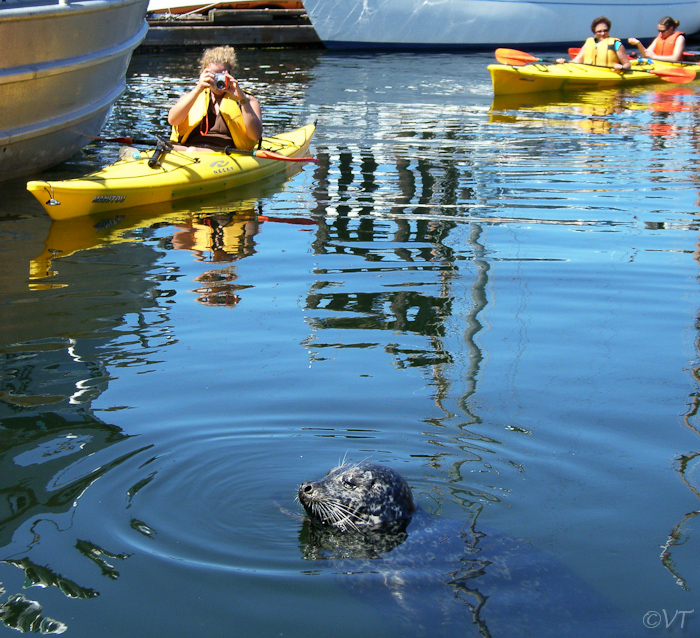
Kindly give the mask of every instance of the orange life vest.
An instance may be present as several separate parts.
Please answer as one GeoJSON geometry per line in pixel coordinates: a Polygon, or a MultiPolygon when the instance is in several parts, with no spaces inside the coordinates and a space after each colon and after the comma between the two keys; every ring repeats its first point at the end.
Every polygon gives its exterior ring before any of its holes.
{"type": "Polygon", "coordinates": [[[681,34],[682,36],[684,32],[676,31],[665,39],[659,36],[655,39],[652,53],[656,55],[662,55],[667,56],[673,54],[675,47],[676,41],[681,34]]]}

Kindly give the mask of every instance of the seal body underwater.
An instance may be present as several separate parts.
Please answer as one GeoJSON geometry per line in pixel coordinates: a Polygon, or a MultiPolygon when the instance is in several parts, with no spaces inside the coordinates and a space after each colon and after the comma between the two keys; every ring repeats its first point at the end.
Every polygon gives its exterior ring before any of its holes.
{"type": "Polygon", "coordinates": [[[348,594],[367,601],[386,618],[388,628],[400,629],[403,636],[459,637],[553,637],[595,635],[601,638],[617,638],[634,635],[632,624],[620,623],[619,612],[597,590],[555,559],[526,543],[492,531],[476,530],[476,520],[460,521],[435,517],[416,507],[409,485],[399,473],[385,465],[365,462],[334,467],[322,480],[302,482],[297,497],[309,516],[300,533],[302,557],[335,574],[348,594]]]}

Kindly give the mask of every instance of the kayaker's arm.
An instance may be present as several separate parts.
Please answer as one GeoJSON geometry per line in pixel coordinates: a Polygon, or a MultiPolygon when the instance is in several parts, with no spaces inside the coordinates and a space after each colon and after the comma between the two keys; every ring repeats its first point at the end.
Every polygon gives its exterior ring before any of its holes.
{"type": "Polygon", "coordinates": [[[656,59],[666,61],[674,62],[678,62],[682,61],[685,48],[685,39],[684,35],[679,35],[676,40],[673,53],[668,56],[657,56],[656,59]]]}
{"type": "Polygon", "coordinates": [[[231,74],[226,74],[228,79],[228,84],[226,93],[239,104],[243,118],[243,122],[245,126],[246,133],[251,140],[257,141],[262,138],[263,132],[261,109],[258,101],[253,95],[246,93],[241,89],[237,80],[231,74]]]}
{"type": "MultiPolygon", "coordinates": [[[[633,38],[628,38],[628,43],[637,47],[640,57],[644,58],[649,56],[645,48],[637,38],[631,37],[633,38]]],[[[652,47],[650,45],[650,50],[652,47]]]]}
{"type": "Polygon", "coordinates": [[[577,63],[582,63],[584,58],[584,49],[582,46],[575,56],[572,60],[572,62],[577,63]]]}
{"type": "Polygon", "coordinates": [[[620,41],[616,41],[620,44],[616,51],[618,62],[613,67],[614,69],[619,70],[629,70],[631,67],[631,63],[624,46],[620,41]]]}
{"type": "Polygon", "coordinates": [[[188,114],[201,92],[213,84],[214,73],[206,68],[202,72],[194,89],[180,97],[180,98],[170,110],[168,116],[168,123],[172,126],[178,126],[184,122],[188,114]]]}
{"type": "MultiPolygon", "coordinates": [[[[576,63],[582,63],[583,61],[584,55],[583,46],[574,57],[567,62],[576,63]]],[[[559,65],[568,61],[563,58],[557,58],[556,61],[559,65]]]]}
{"type": "Polygon", "coordinates": [[[685,38],[683,35],[679,35],[676,40],[674,45],[674,49],[672,53],[668,55],[663,55],[654,53],[655,49],[651,45],[649,49],[650,52],[648,56],[649,57],[656,60],[670,62],[678,62],[682,60],[685,47],[685,38]]]}
{"type": "Polygon", "coordinates": [[[258,100],[253,95],[249,95],[244,99],[239,101],[247,134],[250,139],[256,141],[261,139],[263,134],[263,130],[261,110],[258,100]]]}
{"type": "Polygon", "coordinates": [[[671,62],[678,62],[682,60],[685,47],[685,38],[683,35],[679,35],[676,40],[674,45],[674,49],[672,53],[668,55],[655,54],[657,42],[661,40],[661,46],[663,41],[660,35],[654,39],[648,48],[644,49],[640,42],[635,38],[629,38],[628,41],[631,44],[636,44],[641,56],[655,60],[671,62]]]}

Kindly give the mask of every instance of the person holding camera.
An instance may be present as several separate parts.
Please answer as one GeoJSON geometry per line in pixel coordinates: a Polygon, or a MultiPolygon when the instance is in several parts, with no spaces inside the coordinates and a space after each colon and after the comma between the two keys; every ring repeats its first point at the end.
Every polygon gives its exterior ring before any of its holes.
{"type": "Polygon", "coordinates": [[[175,150],[204,150],[221,149],[230,146],[246,150],[254,149],[262,136],[263,129],[260,105],[255,97],[241,89],[237,80],[232,74],[237,64],[235,50],[228,45],[205,50],[200,60],[200,75],[195,87],[181,97],[169,111],[168,122],[172,126],[171,141],[175,150]]]}

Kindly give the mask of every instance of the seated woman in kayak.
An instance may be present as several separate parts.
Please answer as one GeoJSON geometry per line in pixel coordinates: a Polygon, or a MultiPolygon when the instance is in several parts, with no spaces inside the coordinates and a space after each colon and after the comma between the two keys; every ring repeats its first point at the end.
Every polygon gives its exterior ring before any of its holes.
{"type": "Polygon", "coordinates": [[[628,42],[633,45],[637,46],[641,57],[670,62],[677,62],[682,60],[685,47],[685,38],[683,32],[676,30],[681,23],[668,15],[659,21],[658,26],[659,35],[654,39],[648,48],[644,48],[637,38],[629,38],[628,42]]]}
{"type": "Polygon", "coordinates": [[[237,80],[232,74],[236,67],[236,54],[232,47],[222,46],[205,50],[200,60],[200,75],[195,87],[181,97],[169,111],[168,121],[172,126],[171,141],[175,150],[203,150],[222,149],[229,146],[247,150],[253,150],[262,136],[263,129],[259,101],[250,94],[243,92],[237,80]]]}
{"type": "MultiPolygon", "coordinates": [[[[610,67],[616,70],[626,70],[630,68],[630,61],[623,44],[620,40],[609,36],[611,21],[607,18],[602,16],[597,18],[592,22],[591,27],[594,37],[588,38],[572,62],[599,66],[610,67]]],[[[561,58],[558,62],[565,62],[561,58]]]]}

